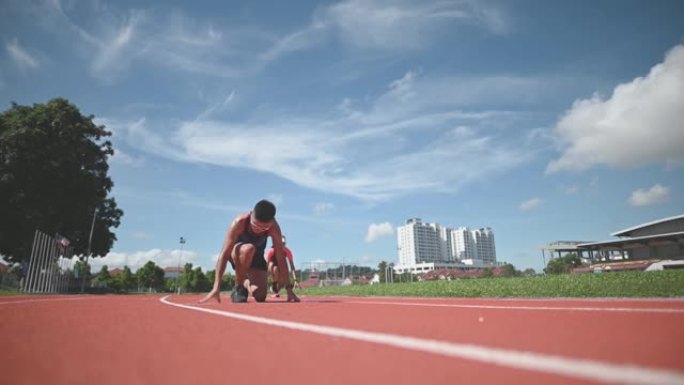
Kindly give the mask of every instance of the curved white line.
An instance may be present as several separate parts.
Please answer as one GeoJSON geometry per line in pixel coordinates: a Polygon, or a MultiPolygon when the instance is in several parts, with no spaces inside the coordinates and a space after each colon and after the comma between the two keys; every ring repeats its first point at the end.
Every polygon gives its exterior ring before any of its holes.
{"type": "Polygon", "coordinates": [[[596,381],[626,384],[653,385],[684,385],[684,373],[669,370],[653,369],[632,365],[621,365],[589,360],[577,359],[522,351],[508,350],[468,344],[463,344],[396,335],[363,331],[273,319],[225,311],[173,303],[165,296],[159,300],[165,304],[181,308],[198,311],[255,323],[337,337],[413,350],[510,367],[517,369],[536,371],[596,381]]]}

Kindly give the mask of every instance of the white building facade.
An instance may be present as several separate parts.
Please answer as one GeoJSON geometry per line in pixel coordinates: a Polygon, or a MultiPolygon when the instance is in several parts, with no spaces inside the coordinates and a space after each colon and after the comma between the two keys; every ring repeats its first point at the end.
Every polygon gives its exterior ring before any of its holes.
{"type": "Polygon", "coordinates": [[[488,227],[473,230],[463,227],[453,229],[434,223],[425,223],[419,218],[410,218],[405,224],[397,229],[398,252],[399,264],[395,268],[396,273],[413,272],[424,272],[426,268],[431,270],[437,268],[483,267],[497,265],[495,243],[493,231],[488,227]]]}

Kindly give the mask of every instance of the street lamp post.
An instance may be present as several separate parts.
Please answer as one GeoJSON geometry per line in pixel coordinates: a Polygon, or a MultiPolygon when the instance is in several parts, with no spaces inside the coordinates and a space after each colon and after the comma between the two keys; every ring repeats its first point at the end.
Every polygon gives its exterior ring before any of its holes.
{"type": "Polygon", "coordinates": [[[178,261],[178,269],[177,273],[176,282],[177,294],[180,295],[180,291],[179,280],[181,272],[181,262],[183,250],[183,246],[186,242],[187,241],[183,238],[185,237],[180,237],[180,253],[178,261]]]}
{"type": "Polygon", "coordinates": [[[97,213],[98,213],[98,208],[95,208],[93,215],[89,237],[87,254],[86,255],[86,259],[84,267],[83,265],[82,277],[81,288],[81,292],[83,293],[85,288],[85,284],[86,274],[87,274],[86,269],[88,265],[88,259],[91,253],[91,248],[94,226],[95,222],[97,213]]]}

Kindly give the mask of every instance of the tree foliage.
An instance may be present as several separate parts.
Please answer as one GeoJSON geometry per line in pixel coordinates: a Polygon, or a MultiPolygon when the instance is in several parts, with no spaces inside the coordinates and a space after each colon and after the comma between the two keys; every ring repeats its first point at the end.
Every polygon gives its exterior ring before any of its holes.
{"type": "Polygon", "coordinates": [[[101,287],[108,287],[111,283],[112,279],[107,265],[102,265],[101,269],[96,278],[97,280],[97,285],[101,287]]]}
{"type": "Polygon", "coordinates": [[[136,286],[136,277],[132,273],[128,266],[124,266],[123,270],[116,278],[122,291],[127,292],[135,288],[136,286]]]}
{"type": "Polygon", "coordinates": [[[160,267],[156,265],[153,261],[148,261],[145,265],[136,272],[138,282],[141,287],[146,288],[157,290],[163,289],[165,284],[164,275],[164,270],[160,267]]]}
{"type": "Polygon", "coordinates": [[[109,177],[107,160],[114,152],[111,142],[105,139],[112,134],[103,127],[93,124],[93,116],[82,116],[78,108],[64,99],[58,98],[45,103],[23,106],[13,103],[10,109],[0,114],[0,218],[0,251],[10,262],[20,262],[29,258],[35,229],[39,229],[49,234],[59,233],[70,240],[76,255],[82,255],[87,252],[93,213],[97,210],[92,242],[92,254],[104,257],[109,251],[117,237],[109,229],[118,227],[123,212],[118,208],[114,199],[107,196],[114,184],[109,177]]]}
{"type": "Polygon", "coordinates": [[[508,263],[503,265],[500,268],[500,276],[503,277],[514,277],[520,275],[520,272],[515,269],[514,265],[508,263]]]}
{"type": "Polygon", "coordinates": [[[575,253],[570,253],[558,258],[552,259],[547,263],[547,267],[543,270],[547,274],[562,274],[569,273],[572,268],[581,266],[582,264],[580,257],[575,253]]]}
{"type": "Polygon", "coordinates": [[[193,269],[193,265],[190,263],[186,263],[180,277],[180,286],[183,291],[188,292],[202,292],[209,291],[213,283],[213,276],[210,281],[206,274],[203,272],[201,267],[197,267],[193,269]]]}
{"type": "Polygon", "coordinates": [[[388,266],[386,261],[382,261],[378,264],[379,274],[379,279],[380,283],[385,283],[386,281],[386,272],[387,266],[388,266]]]}

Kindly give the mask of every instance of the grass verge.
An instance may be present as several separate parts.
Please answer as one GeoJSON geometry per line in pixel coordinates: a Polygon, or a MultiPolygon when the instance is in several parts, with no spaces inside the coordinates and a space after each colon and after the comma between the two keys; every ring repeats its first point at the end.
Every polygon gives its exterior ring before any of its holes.
{"type": "Polygon", "coordinates": [[[444,280],[423,282],[327,287],[319,287],[302,289],[297,292],[306,295],[392,296],[421,297],[578,297],[582,298],[593,297],[684,297],[684,269],[652,272],[614,272],[598,274],[581,274],[551,275],[528,277],[464,279],[448,281],[444,280]]]}

